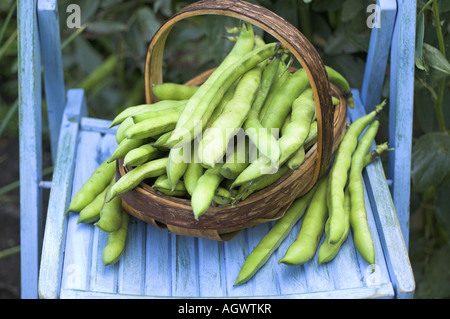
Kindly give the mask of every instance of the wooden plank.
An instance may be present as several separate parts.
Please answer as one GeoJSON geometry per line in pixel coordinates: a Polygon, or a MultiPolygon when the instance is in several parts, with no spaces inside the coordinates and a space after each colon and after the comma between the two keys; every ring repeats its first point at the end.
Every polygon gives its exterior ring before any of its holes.
{"type": "Polygon", "coordinates": [[[198,239],[198,263],[199,275],[198,280],[199,284],[199,296],[214,297],[220,297],[226,294],[226,281],[224,269],[225,263],[223,246],[221,242],[207,239],[198,239]]]}
{"type": "Polygon", "coordinates": [[[390,72],[391,76],[390,80],[389,113],[389,146],[396,150],[388,153],[388,178],[392,180],[391,191],[398,218],[407,248],[409,241],[410,190],[412,135],[414,82],[415,30],[414,26],[416,23],[416,2],[400,0],[399,3],[398,13],[393,35],[390,61],[390,72]]]}
{"type": "Polygon", "coordinates": [[[38,0],[38,9],[39,35],[41,45],[43,73],[45,94],[49,129],[50,133],[50,144],[53,163],[55,162],[61,122],[66,100],[66,93],[63,72],[62,56],[60,38],[60,32],[58,12],[58,8],[56,0],[38,0]]]}
{"type": "Polygon", "coordinates": [[[41,89],[40,68],[41,62],[39,40],[39,36],[37,32],[36,0],[32,1],[20,1],[17,8],[18,16],[18,23],[19,91],[19,140],[20,162],[20,202],[21,212],[20,216],[21,266],[21,297],[25,299],[38,298],[38,283],[39,261],[42,239],[42,191],[38,185],[42,178],[42,170],[41,89]]]}
{"type": "Polygon", "coordinates": [[[176,236],[171,236],[171,247],[172,255],[171,253],[172,281],[172,296],[181,297],[186,297],[199,296],[198,277],[199,277],[197,261],[198,259],[197,243],[197,238],[191,237],[174,235],[176,236]]]}
{"type": "Polygon", "coordinates": [[[80,116],[87,113],[86,101],[83,90],[69,90],[67,96],[67,103],[62,121],[60,138],[58,144],[62,146],[58,150],[52,181],[53,186],[50,192],[49,199],[42,253],[41,258],[42,258],[39,276],[39,293],[42,298],[58,298],[60,286],[61,269],[63,264],[62,259],[65,242],[65,230],[67,217],[64,213],[70,201],[75,163],[79,128],[79,122],[80,116]]]}
{"type": "Polygon", "coordinates": [[[390,46],[397,8],[395,0],[377,0],[377,10],[379,10],[379,16],[375,13],[379,20],[379,26],[374,24],[371,33],[369,47],[366,62],[364,76],[361,89],[361,98],[365,107],[366,112],[373,109],[380,101],[384,81],[386,72],[386,66],[390,50],[390,46]]]}
{"type": "Polygon", "coordinates": [[[130,216],[128,228],[127,239],[125,249],[122,257],[119,262],[118,291],[119,294],[124,294],[141,295],[144,293],[145,283],[146,261],[145,257],[146,225],[132,216],[130,216]]]}
{"type": "MultiPolygon", "coordinates": [[[[87,289],[90,278],[92,260],[92,256],[94,232],[92,225],[88,224],[77,224],[79,212],[70,212],[68,218],[66,230],[66,241],[64,253],[64,269],[61,282],[61,289],[87,289]]],[[[99,165],[95,155],[97,152],[101,138],[98,133],[92,133],[80,132],[77,147],[77,159],[75,164],[71,199],[78,191],[99,165]]]]}
{"type": "Polygon", "coordinates": [[[145,279],[145,295],[155,297],[168,296],[172,296],[172,265],[172,247],[171,243],[173,234],[171,234],[165,229],[161,229],[149,224],[146,227],[147,231],[145,253],[146,268],[145,279]]]}

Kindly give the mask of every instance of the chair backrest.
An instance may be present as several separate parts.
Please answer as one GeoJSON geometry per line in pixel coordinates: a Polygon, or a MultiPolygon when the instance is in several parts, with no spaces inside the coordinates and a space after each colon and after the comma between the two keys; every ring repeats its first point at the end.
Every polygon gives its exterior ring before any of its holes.
{"type": "MultiPolygon", "coordinates": [[[[21,193],[21,262],[22,298],[37,298],[37,283],[43,227],[42,196],[42,187],[48,184],[42,182],[42,169],[41,68],[42,66],[53,160],[56,153],[62,115],[66,101],[66,94],[63,73],[57,0],[30,0],[18,2],[18,24],[19,40],[18,44],[19,72],[20,173],[21,193]]],[[[412,124],[414,59],[415,5],[414,1],[398,0],[378,0],[377,5],[380,10],[381,28],[373,28],[363,84],[361,90],[362,103],[370,110],[380,99],[386,65],[390,57],[389,144],[395,150],[389,153],[388,178],[399,220],[406,244],[408,240],[409,224],[409,203],[410,167],[412,124]]]]}

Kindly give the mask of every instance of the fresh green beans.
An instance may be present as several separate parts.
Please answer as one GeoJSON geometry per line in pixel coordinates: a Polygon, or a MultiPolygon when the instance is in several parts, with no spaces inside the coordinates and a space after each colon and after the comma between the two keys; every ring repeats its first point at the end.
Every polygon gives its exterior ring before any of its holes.
{"type": "MultiPolygon", "coordinates": [[[[216,69],[198,89],[188,101],[185,108],[178,121],[174,133],[167,142],[168,147],[170,148],[182,141],[186,131],[192,134],[191,129],[191,125],[197,125],[197,122],[201,120],[206,112],[208,107],[211,107],[210,103],[218,92],[216,82],[220,83],[218,87],[222,86],[223,81],[219,81],[219,77],[226,71],[229,70],[234,63],[242,58],[242,56],[252,51],[254,44],[254,34],[252,25],[245,22],[238,39],[232,49],[216,69]]],[[[220,99],[216,99],[217,103],[218,103],[220,99]]]]}
{"type": "MultiPolygon", "coordinates": [[[[151,105],[156,105],[155,108],[148,109],[142,110],[132,115],[134,123],[138,123],[150,119],[155,118],[159,119],[162,118],[169,113],[181,114],[188,100],[182,100],[180,101],[171,101],[170,108],[165,108],[157,107],[161,102],[156,103],[151,105]]],[[[168,101],[164,101],[167,103],[168,101]]]]}
{"type": "Polygon", "coordinates": [[[345,226],[344,221],[345,214],[343,206],[344,198],[344,190],[348,177],[348,172],[350,168],[352,155],[357,146],[358,138],[367,125],[369,124],[382,109],[385,103],[385,101],[374,108],[376,109],[356,120],[350,125],[341,142],[337,150],[332,167],[330,171],[329,186],[329,204],[330,226],[330,235],[328,239],[330,243],[337,243],[343,234],[345,226]]]}
{"type": "Polygon", "coordinates": [[[152,88],[155,95],[158,99],[163,100],[187,100],[198,90],[198,86],[190,86],[182,84],[166,82],[167,83],[154,84],[152,88]]]}
{"type": "Polygon", "coordinates": [[[129,151],[125,156],[123,162],[123,166],[138,166],[152,160],[157,158],[163,154],[163,152],[156,148],[151,143],[147,143],[129,151]]]}
{"type": "Polygon", "coordinates": [[[293,201],[283,217],[281,217],[250,253],[246,259],[242,267],[234,284],[234,286],[247,282],[265,263],[286,237],[294,226],[304,214],[317,188],[315,185],[307,194],[293,201]]]}
{"type": "Polygon", "coordinates": [[[110,201],[104,203],[100,212],[100,217],[98,221],[94,225],[104,232],[109,232],[116,231],[120,227],[121,223],[122,201],[121,197],[115,197],[110,201]]]}
{"type": "Polygon", "coordinates": [[[141,139],[150,137],[154,137],[168,132],[173,130],[175,127],[182,110],[177,109],[159,116],[153,117],[131,125],[128,127],[124,133],[128,139],[141,139]]]}
{"type": "Polygon", "coordinates": [[[272,174],[265,175],[258,178],[240,186],[238,192],[236,196],[236,204],[238,201],[245,200],[249,196],[255,192],[265,188],[271,185],[277,181],[282,177],[289,171],[289,167],[283,165],[278,169],[276,173],[272,174]]]}
{"type": "Polygon", "coordinates": [[[361,138],[355,151],[352,157],[348,186],[350,194],[351,202],[350,221],[353,232],[355,245],[361,256],[370,264],[375,264],[375,254],[374,247],[368,224],[364,196],[364,187],[362,175],[362,170],[364,166],[364,159],[377,133],[380,124],[378,120],[375,120],[367,129],[367,130],[361,138]]]}
{"type": "Polygon", "coordinates": [[[215,166],[217,162],[223,159],[229,142],[236,132],[242,125],[251,107],[259,86],[261,78],[261,68],[255,67],[244,74],[236,87],[233,97],[226,105],[222,112],[206,131],[199,145],[199,156],[204,166],[211,168],[215,166]]]}
{"type": "Polygon", "coordinates": [[[269,158],[274,163],[278,162],[280,154],[277,142],[271,131],[263,127],[259,119],[259,115],[274,82],[281,61],[277,53],[268,65],[264,69],[261,78],[261,85],[260,85],[255,99],[244,123],[243,128],[250,139],[256,146],[256,147],[261,153],[269,158]]]}
{"type": "Polygon", "coordinates": [[[284,164],[286,160],[290,158],[304,143],[305,140],[308,136],[310,128],[315,112],[315,102],[314,102],[312,89],[308,88],[301,93],[298,98],[293,101],[292,106],[291,119],[284,131],[284,135],[281,136],[279,140],[281,154],[280,161],[280,165],[284,164]]]}
{"type": "Polygon", "coordinates": [[[323,177],[318,183],[317,189],[310,203],[302,223],[300,230],[296,239],[288,248],[284,256],[280,259],[279,263],[283,263],[289,265],[295,265],[302,264],[313,258],[320,241],[327,218],[328,212],[326,200],[327,192],[327,177],[323,177]]]}
{"type": "MultiPolygon", "coordinates": [[[[344,201],[345,223],[345,229],[343,235],[337,243],[331,244],[325,239],[319,249],[318,256],[318,263],[321,264],[329,262],[334,259],[342,245],[347,239],[350,227],[350,212],[351,208],[350,193],[347,185],[344,192],[344,201]]],[[[387,142],[377,145],[376,149],[372,151],[367,153],[364,160],[364,167],[370,164],[375,158],[379,156],[385,151],[389,150],[387,142]]],[[[325,226],[325,236],[328,237],[329,235],[329,219],[328,219],[325,226]]]]}
{"type": "Polygon", "coordinates": [[[108,192],[106,201],[108,202],[117,196],[125,193],[133,189],[137,186],[144,180],[153,177],[157,177],[167,172],[166,171],[167,157],[156,159],[136,167],[129,171],[118,180],[115,183],[108,192]]]}
{"type": "Polygon", "coordinates": [[[84,223],[91,223],[97,221],[100,217],[100,212],[103,206],[107,192],[115,180],[115,176],[113,176],[110,183],[101,193],[96,196],[94,200],[81,210],[79,213],[77,224],[84,223]]]}
{"type": "MultiPolygon", "coordinates": [[[[211,114],[228,88],[239,78],[244,74],[266,59],[275,54],[278,47],[278,43],[269,43],[269,44],[251,51],[243,56],[235,63],[230,67],[221,73],[211,87],[201,97],[200,102],[194,99],[195,95],[189,100],[184,110],[182,115],[187,111],[192,112],[192,115],[186,122],[178,121],[173,133],[167,143],[170,148],[184,141],[189,141],[196,137],[200,132],[196,133],[195,129],[200,120],[203,129],[211,114]],[[190,110],[190,105],[194,100],[196,104],[195,110],[190,110]],[[209,117],[204,115],[209,113],[209,117]]],[[[203,84],[196,93],[200,92],[204,84],[203,84]]]]}
{"type": "Polygon", "coordinates": [[[351,95],[351,89],[349,84],[347,80],[338,72],[332,68],[328,66],[325,66],[325,67],[329,80],[339,86],[344,92],[347,96],[346,95],[348,105],[350,108],[354,108],[354,100],[352,96],[351,95]]]}
{"type": "Polygon", "coordinates": [[[263,126],[270,129],[274,128],[277,129],[281,129],[285,119],[291,109],[292,103],[309,85],[309,80],[304,69],[299,69],[290,75],[280,87],[270,104],[262,121],[261,122],[263,126]]]}
{"type": "Polygon", "coordinates": [[[99,165],[88,179],[82,186],[78,192],[74,195],[71,201],[67,212],[75,211],[78,212],[80,211],[95,199],[95,197],[103,191],[109,184],[113,176],[116,172],[116,166],[115,162],[110,163],[106,160],[99,165]]]}
{"type": "Polygon", "coordinates": [[[104,266],[111,265],[115,263],[120,259],[123,254],[125,248],[128,230],[129,218],[128,212],[122,211],[121,214],[121,224],[118,230],[108,233],[107,238],[106,245],[103,250],[103,256],[102,254],[104,266]]]}
{"type": "Polygon", "coordinates": [[[140,147],[141,146],[150,142],[151,140],[147,138],[139,139],[130,139],[126,138],[122,140],[114,151],[112,155],[108,158],[108,163],[115,161],[115,160],[124,158],[129,152],[140,147]]]}
{"type": "Polygon", "coordinates": [[[211,204],[214,198],[217,189],[220,183],[223,179],[223,177],[220,173],[220,169],[222,164],[218,164],[213,168],[207,169],[204,173],[198,180],[195,188],[191,198],[191,204],[193,211],[195,219],[197,219],[203,214],[204,214],[211,204]]]}
{"type": "Polygon", "coordinates": [[[189,194],[188,193],[183,181],[178,181],[173,190],[168,179],[167,175],[162,175],[157,178],[152,187],[161,192],[167,195],[177,197],[185,197],[189,194]]]}
{"type": "Polygon", "coordinates": [[[193,193],[199,179],[203,174],[204,173],[204,169],[199,160],[197,156],[197,151],[196,153],[195,148],[191,148],[191,160],[189,164],[188,162],[188,166],[183,177],[185,187],[190,195],[192,196],[193,193]]]}

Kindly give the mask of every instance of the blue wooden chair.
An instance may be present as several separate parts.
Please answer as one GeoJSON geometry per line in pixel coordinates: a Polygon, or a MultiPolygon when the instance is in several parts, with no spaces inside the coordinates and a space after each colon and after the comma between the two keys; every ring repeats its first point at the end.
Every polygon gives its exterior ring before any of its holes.
{"type": "Polygon", "coordinates": [[[227,243],[170,234],[166,229],[160,229],[132,218],[125,253],[119,262],[112,266],[104,267],[102,263],[102,252],[107,236],[91,225],[77,225],[77,216],[64,213],[72,196],[95,169],[116,147],[113,130],[108,128],[110,121],[88,117],[84,91],[80,89],[65,90],[63,75],[57,5],[55,0],[18,1],[20,134],[21,230],[21,262],[22,298],[158,298],[162,297],[299,298],[412,298],[416,286],[408,256],[408,237],[410,170],[413,99],[415,1],[379,0],[381,28],[373,28],[362,89],[353,91],[356,107],[348,113],[350,121],[364,114],[380,101],[384,72],[390,56],[389,144],[396,150],[389,152],[389,170],[386,178],[379,158],[364,171],[368,217],[376,248],[376,272],[368,272],[368,265],[357,253],[351,240],[347,240],[335,260],[325,265],[317,266],[317,259],[298,267],[285,267],[276,263],[298,231],[298,225],[280,248],[247,284],[233,287],[233,282],[246,256],[271,226],[266,223],[244,231],[227,243]],[[42,181],[41,80],[41,67],[47,107],[54,172],[51,182],[42,181]],[[42,188],[51,188],[48,209],[44,216],[42,205],[42,188]]]}

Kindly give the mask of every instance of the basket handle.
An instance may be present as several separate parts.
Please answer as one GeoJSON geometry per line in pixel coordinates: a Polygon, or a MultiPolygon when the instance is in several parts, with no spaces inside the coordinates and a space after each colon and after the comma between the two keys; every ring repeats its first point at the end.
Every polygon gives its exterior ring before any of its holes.
{"type": "Polygon", "coordinates": [[[313,181],[313,185],[327,172],[331,160],[333,144],[333,110],[328,77],[322,60],[314,47],[300,31],[281,17],[266,8],[240,0],[206,0],[196,2],[185,7],[175,14],[159,28],[150,42],[147,54],[145,68],[145,86],[146,102],[149,104],[156,100],[151,88],[153,84],[162,83],[162,65],[164,46],[168,35],[176,22],[191,17],[201,15],[222,15],[236,18],[252,24],[260,28],[274,37],[287,49],[293,54],[307,73],[314,96],[316,107],[318,129],[317,146],[317,158],[313,181]]]}

